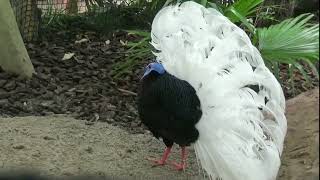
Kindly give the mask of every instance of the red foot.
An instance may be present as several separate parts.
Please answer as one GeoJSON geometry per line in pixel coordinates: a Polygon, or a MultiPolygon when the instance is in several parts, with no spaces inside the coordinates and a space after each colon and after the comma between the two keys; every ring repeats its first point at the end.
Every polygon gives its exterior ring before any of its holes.
{"type": "Polygon", "coordinates": [[[172,164],[174,165],[175,169],[176,170],[180,171],[185,170],[186,166],[186,163],[185,162],[181,163],[179,163],[173,162],[172,164]]]}
{"type": "Polygon", "coordinates": [[[166,162],[161,159],[158,160],[153,158],[147,158],[147,160],[152,161],[154,167],[155,166],[163,166],[166,162]]]}
{"type": "Polygon", "coordinates": [[[185,170],[186,166],[186,162],[187,156],[186,148],[187,147],[183,146],[181,148],[181,163],[179,163],[173,162],[173,166],[174,165],[176,170],[181,171],[181,170],[185,170]]]}
{"type": "MultiPolygon", "coordinates": [[[[180,171],[185,170],[186,166],[186,164],[187,154],[186,149],[183,145],[181,148],[181,163],[172,162],[176,170],[180,171]]],[[[169,155],[171,151],[171,147],[167,147],[163,154],[162,158],[159,160],[152,158],[147,158],[147,160],[154,162],[153,167],[157,166],[161,166],[165,165],[169,155]]]]}
{"type": "Polygon", "coordinates": [[[163,154],[162,158],[159,160],[152,158],[147,158],[147,160],[152,161],[154,163],[153,167],[156,166],[162,166],[166,163],[166,159],[167,160],[169,155],[171,151],[171,147],[167,147],[163,154]]]}

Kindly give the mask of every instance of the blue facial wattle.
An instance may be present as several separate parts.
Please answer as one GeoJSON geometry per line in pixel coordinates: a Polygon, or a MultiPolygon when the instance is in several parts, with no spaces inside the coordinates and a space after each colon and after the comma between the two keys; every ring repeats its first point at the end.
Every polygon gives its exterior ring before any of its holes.
{"type": "Polygon", "coordinates": [[[157,72],[159,75],[160,73],[160,75],[165,73],[165,70],[162,64],[158,63],[150,63],[146,68],[146,69],[143,76],[141,77],[143,78],[148,75],[153,71],[157,72]]]}

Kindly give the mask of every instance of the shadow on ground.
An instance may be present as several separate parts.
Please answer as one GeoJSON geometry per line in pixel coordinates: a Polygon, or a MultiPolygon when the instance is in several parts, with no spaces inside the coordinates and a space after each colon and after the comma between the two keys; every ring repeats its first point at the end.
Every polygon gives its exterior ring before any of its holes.
{"type": "MultiPolygon", "coordinates": [[[[144,159],[149,156],[160,157],[164,147],[162,143],[156,140],[149,134],[131,134],[120,128],[105,123],[99,122],[91,124],[68,117],[57,115],[56,116],[38,117],[0,118],[0,139],[1,143],[0,152],[0,165],[3,170],[17,168],[27,168],[30,170],[40,171],[42,175],[65,177],[69,177],[77,175],[93,175],[97,177],[109,177],[127,179],[200,179],[194,153],[191,151],[188,164],[189,166],[185,172],[178,172],[172,169],[169,163],[166,167],[151,167],[151,163],[144,159]]],[[[279,173],[279,180],[319,179],[319,158],[318,154],[319,146],[319,88],[305,93],[287,102],[288,132],[282,160],[283,163],[279,173]]],[[[179,154],[179,150],[175,149],[173,155],[170,160],[178,159],[179,154]]]]}

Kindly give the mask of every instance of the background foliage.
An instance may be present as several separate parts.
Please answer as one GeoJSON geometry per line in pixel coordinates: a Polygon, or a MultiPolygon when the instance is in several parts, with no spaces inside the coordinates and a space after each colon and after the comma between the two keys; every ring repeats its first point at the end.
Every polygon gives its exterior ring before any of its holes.
{"type": "MultiPolygon", "coordinates": [[[[247,0],[225,1],[216,1],[194,0],[207,7],[211,7],[217,9],[235,23],[245,30],[252,39],[253,42],[260,51],[267,65],[274,73],[279,80],[280,68],[283,64],[288,66],[288,73],[292,79],[295,68],[302,74],[306,81],[310,83],[310,75],[305,71],[307,65],[318,79],[319,73],[316,64],[319,60],[319,31],[318,18],[310,13],[306,13],[293,17],[285,17],[289,14],[282,14],[279,12],[289,9],[285,6],[295,6],[293,2],[287,2],[287,4],[273,4],[267,3],[262,0],[247,0]]],[[[128,55],[124,63],[115,64],[115,69],[114,74],[117,78],[126,72],[142,59],[150,59],[154,57],[150,52],[152,47],[149,45],[150,37],[149,29],[140,28],[127,32],[136,34],[142,37],[140,41],[128,43],[128,55]]],[[[151,16],[153,17],[160,8],[168,4],[177,3],[174,1],[151,1],[150,4],[144,4],[150,12],[151,16]]],[[[290,16],[295,16],[294,7],[291,7],[291,12],[290,16]]],[[[149,18],[149,25],[153,18],[149,18]]],[[[318,10],[313,13],[318,15],[318,10]]],[[[305,11],[312,11],[310,8],[305,11]]],[[[300,10],[298,12],[304,12],[300,10]]]]}
{"type": "MultiPolygon", "coordinates": [[[[311,76],[315,76],[319,80],[319,12],[318,8],[319,4],[319,0],[208,0],[193,0],[209,8],[214,8],[218,10],[233,22],[247,32],[253,43],[260,51],[266,64],[273,72],[280,81],[280,72],[286,70],[292,83],[292,89],[294,89],[293,78],[297,70],[309,84],[311,80],[311,76]]],[[[113,64],[112,76],[116,78],[120,78],[134,69],[143,61],[145,62],[154,58],[151,52],[152,48],[150,44],[150,29],[152,21],[157,12],[163,7],[172,4],[185,1],[185,0],[103,0],[84,0],[83,7],[78,7],[79,0],[69,0],[65,9],[57,9],[54,5],[54,0],[47,0],[46,10],[41,13],[41,25],[40,33],[47,34],[52,29],[73,29],[77,28],[82,30],[93,31],[104,34],[109,35],[116,30],[123,30],[135,38],[123,44],[127,49],[124,60],[113,64]],[[81,8],[86,10],[78,13],[81,8]]],[[[18,0],[11,0],[13,2],[18,0]]]]}

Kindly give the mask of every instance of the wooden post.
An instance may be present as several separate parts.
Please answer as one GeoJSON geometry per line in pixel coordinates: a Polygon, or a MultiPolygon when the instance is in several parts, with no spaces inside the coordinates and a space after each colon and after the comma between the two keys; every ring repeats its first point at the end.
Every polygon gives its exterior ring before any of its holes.
{"type": "Polygon", "coordinates": [[[9,0],[0,0],[0,25],[1,23],[0,30],[0,64],[1,68],[5,71],[14,73],[26,78],[31,78],[33,73],[35,73],[34,68],[32,64],[26,49],[22,38],[12,9],[9,0]]]}
{"type": "Polygon", "coordinates": [[[66,10],[68,14],[77,14],[78,12],[78,0],[66,0],[67,6],[66,5],[66,10]]]}

